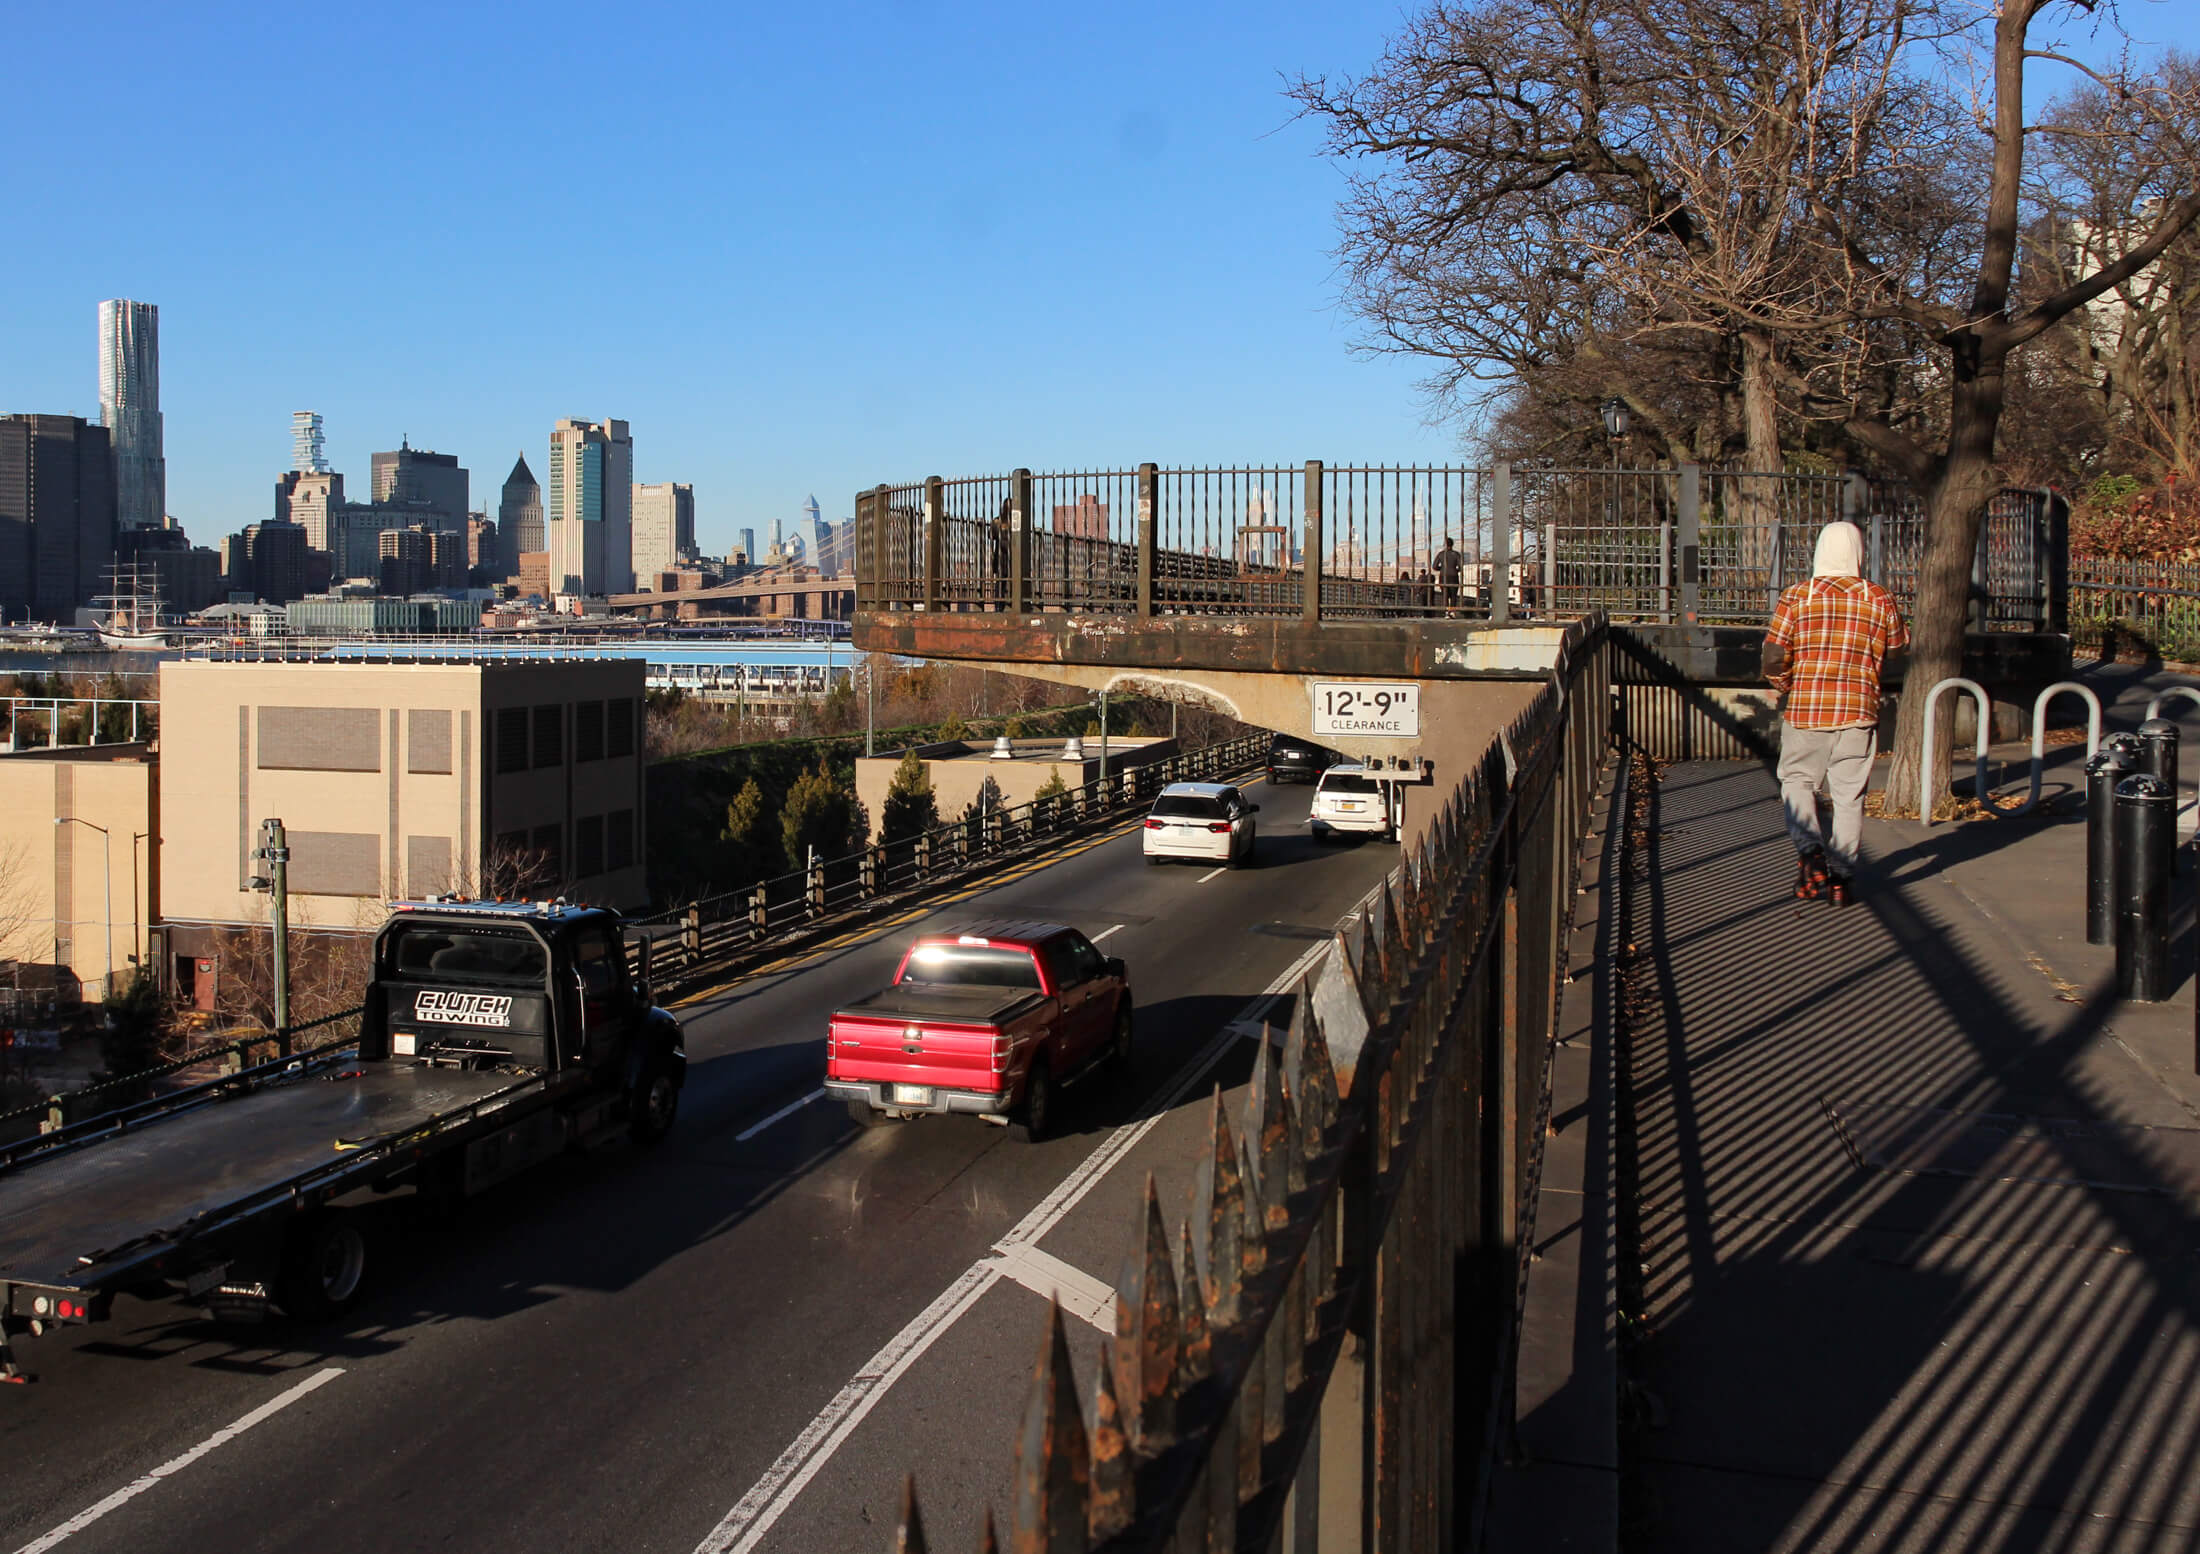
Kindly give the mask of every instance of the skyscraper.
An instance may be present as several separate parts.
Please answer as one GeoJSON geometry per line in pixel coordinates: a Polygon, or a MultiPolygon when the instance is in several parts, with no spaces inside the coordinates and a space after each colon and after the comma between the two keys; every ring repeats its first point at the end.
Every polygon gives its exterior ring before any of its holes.
{"type": "Polygon", "coordinates": [[[520,555],[545,551],[543,492],[521,454],[503,486],[497,520],[499,577],[517,577],[520,555]]]}
{"type": "Polygon", "coordinates": [[[413,449],[404,438],[399,449],[371,455],[371,500],[377,504],[408,509],[411,520],[435,529],[462,531],[470,505],[470,476],[453,455],[413,449]]]}
{"type": "Polygon", "coordinates": [[[632,443],[627,423],[615,419],[598,424],[566,417],[552,431],[545,522],[551,586],[558,593],[596,596],[633,590],[632,547],[632,443]]]}
{"type": "Polygon", "coordinates": [[[274,516],[276,520],[299,523],[307,530],[309,549],[333,552],[337,547],[331,539],[331,515],[346,506],[344,478],[340,473],[325,470],[319,473],[294,470],[277,479],[274,516]]]}
{"type": "Polygon", "coordinates": [[[679,560],[693,553],[693,490],[688,483],[635,484],[632,502],[632,561],[637,587],[656,589],[658,574],[673,569],[679,560]]]}
{"type": "Polygon", "coordinates": [[[162,417],[159,405],[158,309],[152,304],[116,299],[99,303],[101,423],[107,428],[116,472],[115,486],[116,518],[119,527],[159,527],[165,513],[165,467],[162,417]]]}
{"type": "Polygon", "coordinates": [[[311,474],[326,474],[332,471],[326,456],[323,417],[316,411],[296,411],[292,418],[293,454],[292,471],[311,474]]]}
{"type": "Polygon", "coordinates": [[[72,625],[75,611],[104,590],[104,577],[114,549],[115,517],[114,463],[107,429],[72,416],[32,414],[0,416],[0,618],[10,621],[36,619],[72,625]]]}

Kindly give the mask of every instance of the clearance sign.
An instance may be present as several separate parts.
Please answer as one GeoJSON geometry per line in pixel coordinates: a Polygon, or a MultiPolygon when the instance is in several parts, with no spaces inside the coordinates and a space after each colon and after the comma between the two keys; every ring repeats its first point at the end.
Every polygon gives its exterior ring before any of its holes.
{"type": "Polygon", "coordinates": [[[1343,682],[1315,682],[1312,686],[1312,735],[1316,737],[1417,739],[1420,735],[1419,685],[1412,683],[1343,682]]]}

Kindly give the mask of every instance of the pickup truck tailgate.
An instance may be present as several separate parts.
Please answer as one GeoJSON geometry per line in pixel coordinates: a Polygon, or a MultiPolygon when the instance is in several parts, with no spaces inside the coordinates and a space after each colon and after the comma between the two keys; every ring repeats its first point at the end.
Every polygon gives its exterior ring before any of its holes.
{"type": "Polygon", "coordinates": [[[980,1091],[996,1091],[1002,1082],[994,1064],[998,1029],[991,1025],[950,1025],[934,1022],[914,1023],[841,1015],[832,1020],[828,1078],[980,1091]]]}

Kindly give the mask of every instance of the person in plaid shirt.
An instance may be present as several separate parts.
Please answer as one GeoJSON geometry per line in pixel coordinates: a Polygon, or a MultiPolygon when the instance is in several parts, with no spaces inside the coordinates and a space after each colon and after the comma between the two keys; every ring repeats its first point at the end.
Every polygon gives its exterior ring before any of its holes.
{"type": "Polygon", "coordinates": [[[1778,770],[1788,834],[1799,854],[1795,897],[1812,900],[1826,894],[1838,906],[1851,900],[1861,829],[1862,801],[1875,755],[1882,671],[1889,657],[1909,645],[1909,632],[1889,591],[1861,576],[1862,534],[1854,523],[1838,521],[1827,524],[1817,540],[1812,579],[1783,591],[1764,639],[1762,667],[1769,682],[1782,694],[1782,727],[1778,770]],[[1822,783],[1833,801],[1830,836],[1821,836],[1816,793],[1822,783]]]}

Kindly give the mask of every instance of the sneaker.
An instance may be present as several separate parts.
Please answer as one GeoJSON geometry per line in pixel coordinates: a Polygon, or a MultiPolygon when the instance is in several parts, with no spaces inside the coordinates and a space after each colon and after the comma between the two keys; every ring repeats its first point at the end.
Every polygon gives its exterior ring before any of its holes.
{"type": "Polygon", "coordinates": [[[1853,882],[1848,877],[1836,876],[1829,881],[1827,897],[1834,907],[1846,907],[1855,899],[1853,882]]]}
{"type": "Polygon", "coordinates": [[[1814,847],[1799,857],[1794,895],[1797,900],[1819,899],[1823,895],[1828,879],[1826,859],[1822,849],[1814,847]]]}

